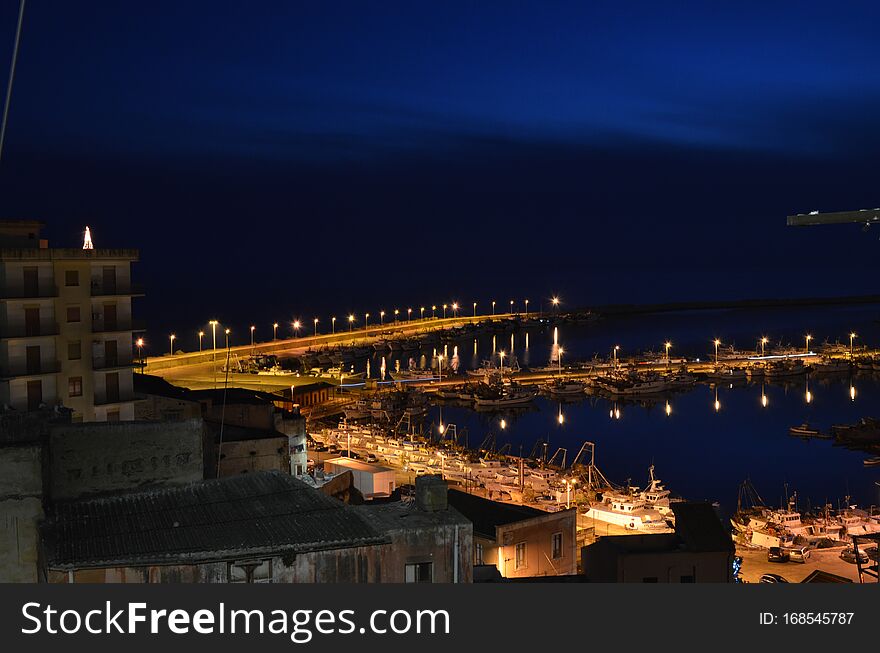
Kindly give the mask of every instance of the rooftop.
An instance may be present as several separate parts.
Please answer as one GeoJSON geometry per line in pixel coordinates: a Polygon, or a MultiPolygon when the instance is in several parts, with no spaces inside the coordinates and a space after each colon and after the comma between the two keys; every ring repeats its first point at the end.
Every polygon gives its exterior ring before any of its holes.
{"type": "Polygon", "coordinates": [[[457,490],[451,489],[448,492],[448,503],[473,523],[474,533],[489,539],[496,539],[496,527],[534,518],[554,514],[526,506],[497,502],[457,490]]]}
{"type": "Polygon", "coordinates": [[[375,473],[394,471],[392,468],[379,465],[362,462],[345,456],[341,456],[323,461],[325,465],[329,463],[336,465],[345,467],[352,470],[375,473]]]}
{"type": "Polygon", "coordinates": [[[277,472],[263,472],[228,478],[202,481],[178,487],[131,493],[107,498],[57,504],[54,516],[41,527],[48,566],[53,569],[71,569],[114,566],[139,566],[153,564],[182,564],[224,560],[249,555],[294,553],[352,547],[388,542],[355,509],[327,496],[293,477],[277,472]]]}

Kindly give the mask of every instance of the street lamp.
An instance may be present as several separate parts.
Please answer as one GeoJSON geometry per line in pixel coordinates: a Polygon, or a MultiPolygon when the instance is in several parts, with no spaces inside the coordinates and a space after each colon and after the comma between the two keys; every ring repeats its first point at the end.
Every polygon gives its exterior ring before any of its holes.
{"type": "Polygon", "coordinates": [[[273,322],[273,340],[277,340],[277,329],[279,325],[276,321],[274,324],[273,322]]]}
{"type": "Polygon", "coordinates": [[[198,333],[199,343],[199,352],[201,353],[203,348],[202,345],[204,334],[204,332],[200,330],[198,333]]]}
{"type": "Polygon", "coordinates": [[[806,349],[805,353],[809,354],[810,353],[809,344],[810,340],[812,340],[812,335],[808,334],[805,337],[806,349]]]}
{"type": "Polygon", "coordinates": [[[395,309],[394,312],[394,320],[396,324],[398,322],[399,310],[400,309],[395,309]]]}
{"type": "Polygon", "coordinates": [[[765,347],[768,342],[768,338],[766,337],[762,337],[760,341],[761,347],[761,356],[764,357],[765,355],[765,347]]]}
{"type": "Polygon", "coordinates": [[[352,332],[354,319],[355,319],[353,313],[348,316],[349,327],[350,333],[352,332]]]}
{"type": "Polygon", "coordinates": [[[558,347],[558,371],[561,376],[561,361],[564,351],[562,347],[558,347]]]}
{"type": "Polygon", "coordinates": [[[226,330],[225,328],[226,346],[227,351],[230,347],[229,337],[231,333],[231,329],[227,328],[226,330]]]}
{"type": "Polygon", "coordinates": [[[500,364],[500,372],[503,376],[503,361],[506,354],[505,354],[504,350],[500,350],[499,352],[500,364]]]}
{"type": "Polygon", "coordinates": [[[559,305],[560,301],[558,297],[552,297],[551,302],[553,307],[558,310],[559,305]]]}
{"type": "Polygon", "coordinates": [[[255,325],[251,325],[250,328],[251,339],[252,353],[255,346],[255,325]]]}
{"type": "Polygon", "coordinates": [[[368,329],[369,328],[368,323],[368,322],[370,314],[369,312],[365,313],[365,334],[368,329]]]}
{"type": "Polygon", "coordinates": [[[456,302],[452,304],[453,313],[454,317],[457,317],[457,313],[459,306],[457,302],[456,302]]]}
{"type": "Polygon", "coordinates": [[[857,336],[857,334],[853,332],[852,331],[849,335],[850,341],[850,359],[852,363],[852,361],[854,357],[853,342],[854,340],[857,336]]]}
{"type": "Polygon", "coordinates": [[[420,308],[420,320],[422,320],[424,319],[424,315],[425,307],[423,306],[421,307],[420,308]]]}
{"type": "Polygon", "coordinates": [[[436,305],[432,305],[432,319],[436,317],[436,305]]]}
{"type": "Polygon", "coordinates": [[[668,369],[670,362],[669,351],[672,345],[671,342],[667,341],[664,345],[665,346],[666,358],[666,363],[667,369],[668,369]]]}
{"type": "Polygon", "coordinates": [[[473,316],[476,317],[476,314],[477,302],[473,302],[473,316]]]}
{"type": "Polygon", "coordinates": [[[721,341],[720,340],[716,338],[713,342],[714,342],[715,352],[715,363],[717,367],[718,361],[718,348],[721,343],[721,341]]]}
{"type": "Polygon", "coordinates": [[[301,324],[299,320],[295,320],[292,324],[294,332],[294,337],[297,338],[298,336],[299,329],[301,328],[301,324]]]}
{"type": "Polygon", "coordinates": [[[331,319],[331,322],[332,334],[335,334],[335,323],[337,318],[334,315],[331,319]]]}
{"type": "Polygon", "coordinates": [[[529,300],[527,299],[524,300],[525,307],[525,311],[526,317],[528,314],[528,308],[529,300]]]}
{"type": "Polygon", "coordinates": [[[176,334],[171,334],[169,338],[170,340],[170,355],[174,356],[172,355],[174,354],[173,347],[173,343],[176,338],[176,334]]]}
{"type": "Polygon", "coordinates": [[[573,486],[577,484],[577,479],[570,479],[572,480],[565,479],[564,482],[566,486],[567,492],[567,509],[570,509],[571,490],[573,486]]]}
{"type": "Polygon", "coordinates": [[[613,365],[616,370],[617,367],[617,353],[620,348],[620,346],[619,345],[615,345],[613,351],[613,365]]]}
{"type": "Polygon", "coordinates": [[[496,301],[493,300],[492,303],[492,314],[494,317],[495,313],[496,301]]]}
{"type": "Polygon", "coordinates": [[[213,353],[213,360],[216,360],[216,328],[219,324],[217,320],[211,320],[209,323],[212,328],[213,353]]]}
{"type": "Polygon", "coordinates": [[[139,337],[135,343],[138,349],[138,357],[141,370],[142,375],[144,372],[143,368],[144,366],[142,350],[144,345],[144,339],[139,337]]]}
{"type": "Polygon", "coordinates": [[[438,376],[439,374],[438,382],[442,382],[442,367],[443,355],[441,354],[439,355],[438,356],[438,376]]]}
{"type": "Polygon", "coordinates": [[[447,304],[443,304],[442,306],[443,312],[443,317],[445,320],[446,316],[447,304]]]}
{"type": "Polygon", "coordinates": [[[407,316],[408,322],[412,322],[411,321],[412,308],[408,308],[407,311],[407,316]]]}
{"type": "Polygon", "coordinates": [[[384,325],[384,318],[385,312],[384,310],[380,310],[380,326],[384,325]]]}
{"type": "Polygon", "coordinates": [[[313,326],[314,336],[317,336],[317,327],[319,320],[318,318],[314,318],[313,321],[313,326]]]}
{"type": "Polygon", "coordinates": [[[514,300],[510,300],[509,305],[510,303],[510,314],[513,314],[514,310],[514,300]]]}

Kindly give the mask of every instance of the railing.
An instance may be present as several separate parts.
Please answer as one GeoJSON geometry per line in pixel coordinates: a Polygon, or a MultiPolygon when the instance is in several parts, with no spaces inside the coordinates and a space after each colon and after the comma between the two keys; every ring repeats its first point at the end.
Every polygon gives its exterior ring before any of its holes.
{"type": "Polygon", "coordinates": [[[117,319],[114,324],[105,325],[103,320],[93,321],[92,333],[98,333],[124,332],[145,331],[145,324],[143,320],[129,319],[117,319]]]}
{"type": "Polygon", "coordinates": [[[6,326],[0,329],[0,337],[5,338],[30,338],[54,336],[59,335],[59,329],[58,324],[54,322],[40,324],[37,328],[29,327],[25,325],[6,326]]]}
{"type": "Polygon", "coordinates": [[[139,366],[139,362],[133,361],[130,357],[127,358],[119,356],[115,358],[108,359],[102,356],[93,357],[93,370],[105,370],[117,368],[122,368],[139,366]]]}
{"type": "Polygon", "coordinates": [[[99,281],[91,283],[91,297],[114,296],[139,296],[144,294],[144,290],[143,286],[139,284],[123,283],[119,283],[107,285],[99,281]]]}
{"type": "Polygon", "coordinates": [[[13,365],[9,365],[0,367],[0,378],[11,378],[52,374],[60,372],[61,366],[59,361],[42,361],[37,365],[28,364],[25,362],[13,365]]]}
{"type": "Polygon", "coordinates": [[[54,298],[58,297],[58,288],[53,284],[40,284],[38,288],[34,289],[30,289],[22,287],[7,287],[0,290],[0,299],[33,299],[54,298]]]}

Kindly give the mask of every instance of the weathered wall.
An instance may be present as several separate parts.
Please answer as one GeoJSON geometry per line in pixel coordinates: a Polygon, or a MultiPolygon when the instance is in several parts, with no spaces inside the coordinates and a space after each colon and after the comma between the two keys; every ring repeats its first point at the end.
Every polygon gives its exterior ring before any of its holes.
{"type": "Polygon", "coordinates": [[[576,525],[576,510],[572,509],[558,512],[515,523],[497,527],[496,534],[500,552],[493,553],[498,559],[489,559],[484,551],[485,562],[489,564],[496,563],[502,576],[510,578],[556,575],[568,575],[577,573],[576,525]],[[557,559],[552,558],[552,534],[562,532],[562,557],[557,559]],[[524,567],[516,569],[516,544],[522,542],[526,544],[526,563],[524,567]]]}
{"type": "Polygon", "coordinates": [[[38,443],[29,445],[0,447],[0,582],[37,582],[38,539],[37,522],[43,518],[42,493],[41,447],[38,443]]]}
{"type": "Polygon", "coordinates": [[[134,414],[136,420],[180,420],[200,418],[202,409],[198,402],[183,400],[155,395],[148,395],[143,399],[136,401],[134,414]]]}
{"type": "Polygon", "coordinates": [[[457,582],[462,583],[471,583],[473,575],[473,531],[471,525],[449,524],[432,524],[421,528],[416,528],[396,530],[389,533],[392,539],[392,546],[383,548],[380,553],[382,573],[382,582],[401,583],[405,582],[405,569],[407,564],[415,564],[429,562],[433,562],[433,583],[452,583],[455,579],[456,551],[456,539],[458,545],[457,552],[458,575],[457,582]]]}
{"type": "Polygon", "coordinates": [[[219,477],[234,476],[243,473],[251,473],[261,471],[280,471],[286,474],[290,474],[290,463],[288,451],[288,436],[279,434],[279,437],[223,442],[219,470],[219,477]]]}
{"type": "Polygon", "coordinates": [[[69,499],[107,492],[128,490],[163,484],[180,484],[203,479],[203,423],[201,418],[176,422],[137,422],[76,424],[53,428],[50,440],[51,495],[53,499],[69,499]]]}

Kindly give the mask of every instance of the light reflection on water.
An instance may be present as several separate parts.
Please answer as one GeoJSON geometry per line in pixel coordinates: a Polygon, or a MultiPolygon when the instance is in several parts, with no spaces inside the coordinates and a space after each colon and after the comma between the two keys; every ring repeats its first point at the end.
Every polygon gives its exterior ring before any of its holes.
{"type": "MultiPolygon", "coordinates": [[[[734,511],[739,483],[748,476],[769,504],[778,504],[785,485],[801,497],[801,508],[839,502],[849,495],[860,505],[880,504],[880,470],[861,464],[869,454],[837,447],[827,440],[806,441],[788,435],[788,427],[806,422],[826,431],[832,424],[853,423],[863,416],[880,417],[880,373],[802,378],[784,384],[700,385],[687,392],[637,404],[586,396],[577,402],[559,403],[540,396],[526,411],[495,413],[477,412],[466,406],[444,405],[443,421],[466,431],[469,446],[476,447],[492,432],[500,444],[511,443],[513,452],[529,454],[538,440],[549,440],[549,453],[565,447],[570,461],[586,439],[597,443],[597,465],[614,481],[644,484],[650,463],[672,491],[691,499],[718,500],[726,512],[734,511]]],[[[826,340],[847,342],[851,330],[859,334],[859,344],[880,346],[880,325],[876,306],[682,313],[611,319],[588,325],[559,324],[558,341],[565,351],[565,363],[609,355],[617,343],[622,357],[643,350],[663,351],[665,341],[672,342],[672,356],[711,357],[715,336],[725,344],[753,350],[760,347],[760,337],[766,335],[770,346],[779,342],[800,344],[808,331],[813,337],[813,346],[826,340]]],[[[525,366],[548,366],[554,338],[552,325],[543,325],[508,334],[484,334],[458,343],[462,368],[478,368],[491,353],[498,364],[499,341],[525,366]]],[[[396,352],[389,356],[405,368],[412,353],[396,352]]],[[[422,358],[415,357],[423,367],[431,364],[432,345],[422,350],[422,358]]],[[[427,420],[438,424],[438,410],[434,407],[427,420]]],[[[447,355],[449,344],[440,349],[447,355]]]]}

